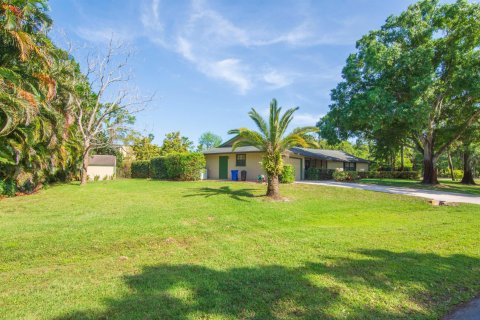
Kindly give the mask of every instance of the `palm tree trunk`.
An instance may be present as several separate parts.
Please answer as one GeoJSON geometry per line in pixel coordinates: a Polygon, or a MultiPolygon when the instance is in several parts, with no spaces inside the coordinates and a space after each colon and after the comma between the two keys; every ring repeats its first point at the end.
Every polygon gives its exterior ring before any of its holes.
{"type": "Polygon", "coordinates": [[[280,196],[279,191],[279,180],[278,175],[273,175],[275,176],[268,176],[267,181],[268,185],[267,186],[267,192],[266,196],[274,198],[278,198],[280,196]]]}

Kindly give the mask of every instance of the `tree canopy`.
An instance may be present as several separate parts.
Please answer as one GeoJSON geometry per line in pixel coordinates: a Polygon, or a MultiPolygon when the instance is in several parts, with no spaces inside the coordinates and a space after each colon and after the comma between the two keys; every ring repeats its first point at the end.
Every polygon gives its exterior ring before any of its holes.
{"type": "Polygon", "coordinates": [[[320,124],[322,135],[331,140],[338,138],[345,139],[352,136],[365,137],[376,141],[380,144],[393,146],[408,145],[413,147],[423,154],[424,175],[423,183],[437,183],[435,165],[438,158],[454,141],[461,138],[467,129],[480,117],[480,4],[461,0],[451,4],[441,4],[436,0],[424,0],[412,5],[404,12],[398,16],[390,16],[380,30],[371,31],[357,42],[357,52],[349,56],[342,72],[343,81],[332,91],[331,97],[333,102],[327,115],[322,120],[320,124]]]}

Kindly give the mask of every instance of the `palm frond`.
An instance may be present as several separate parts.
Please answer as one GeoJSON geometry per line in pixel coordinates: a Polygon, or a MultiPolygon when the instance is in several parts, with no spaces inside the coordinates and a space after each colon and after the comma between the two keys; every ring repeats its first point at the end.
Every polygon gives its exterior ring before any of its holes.
{"type": "Polygon", "coordinates": [[[268,128],[267,124],[261,115],[260,115],[253,107],[249,113],[250,118],[254,121],[257,126],[262,134],[263,134],[265,138],[268,137],[268,128]]]}

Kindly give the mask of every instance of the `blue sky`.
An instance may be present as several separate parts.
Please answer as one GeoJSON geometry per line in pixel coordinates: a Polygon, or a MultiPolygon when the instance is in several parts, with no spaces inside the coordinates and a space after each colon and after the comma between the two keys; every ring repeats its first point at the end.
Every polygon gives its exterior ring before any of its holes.
{"type": "MultiPolygon", "coordinates": [[[[179,130],[195,142],[203,131],[211,131],[227,139],[229,129],[253,126],[246,113],[253,107],[265,113],[271,99],[275,97],[283,107],[300,106],[294,121],[295,126],[313,125],[328,109],[330,91],[341,78],[341,70],[348,55],[355,51],[355,41],[370,30],[379,28],[388,16],[405,10],[413,1],[407,0],[387,1],[383,0],[245,1],[188,0],[184,1],[138,0],[51,0],[50,4],[54,27],[52,34],[58,39],[65,37],[77,45],[94,48],[104,46],[111,36],[130,45],[136,51],[131,63],[134,84],[144,94],[156,93],[154,100],[147,109],[137,116],[136,129],[155,135],[155,141],[160,143],[167,132],[179,130]]],[[[83,61],[82,49],[76,52],[77,60],[83,61]]]]}

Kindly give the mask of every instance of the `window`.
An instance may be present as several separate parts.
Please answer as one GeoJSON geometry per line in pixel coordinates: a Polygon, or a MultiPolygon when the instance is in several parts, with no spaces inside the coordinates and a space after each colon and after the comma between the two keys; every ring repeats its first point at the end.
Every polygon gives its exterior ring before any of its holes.
{"type": "Polygon", "coordinates": [[[344,170],[347,171],[356,171],[356,163],[354,162],[344,162],[344,170]]]}
{"type": "Polygon", "coordinates": [[[236,166],[246,166],[246,154],[237,154],[236,157],[236,166]]]}

